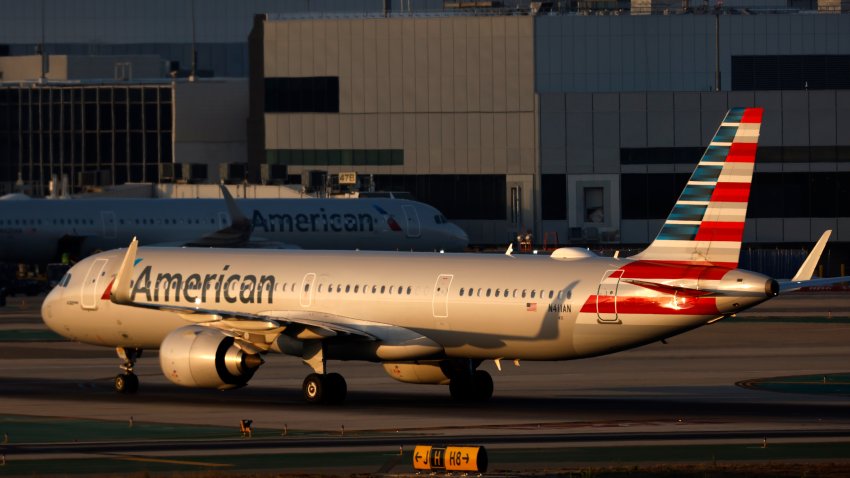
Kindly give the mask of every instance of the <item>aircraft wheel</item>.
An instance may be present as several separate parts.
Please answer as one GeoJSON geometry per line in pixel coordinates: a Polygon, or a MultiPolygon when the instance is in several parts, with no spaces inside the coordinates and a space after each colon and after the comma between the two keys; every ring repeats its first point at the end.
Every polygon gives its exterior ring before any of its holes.
{"type": "Polygon", "coordinates": [[[139,384],[138,378],[135,374],[129,373],[117,375],[114,380],[114,387],[116,392],[124,394],[133,394],[137,392],[139,384]]]}
{"type": "Polygon", "coordinates": [[[481,370],[477,370],[472,377],[473,393],[473,400],[481,402],[487,401],[492,397],[494,389],[493,381],[491,376],[488,372],[481,370]]]}
{"type": "Polygon", "coordinates": [[[327,390],[327,384],[324,376],[318,374],[312,373],[305,378],[302,386],[303,394],[306,401],[310,403],[321,403],[325,398],[327,390]]]}
{"type": "Polygon", "coordinates": [[[473,384],[471,378],[465,375],[453,377],[451,380],[449,386],[450,393],[452,398],[457,401],[470,401],[473,394],[473,384]]]}
{"type": "Polygon", "coordinates": [[[345,400],[347,393],[347,385],[343,376],[337,373],[332,373],[325,375],[326,395],[325,401],[328,403],[337,404],[341,403],[345,400]]]}

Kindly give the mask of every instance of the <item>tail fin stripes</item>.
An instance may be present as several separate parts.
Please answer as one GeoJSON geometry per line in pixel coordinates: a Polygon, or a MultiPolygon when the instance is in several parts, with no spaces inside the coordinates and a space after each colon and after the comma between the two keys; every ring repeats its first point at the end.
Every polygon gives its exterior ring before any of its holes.
{"type": "Polygon", "coordinates": [[[763,108],[733,108],[726,115],[656,239],[647,249],[634,257],[642,260],[736,267],[738,263],[758,139],[763,112],[763,108]]]}

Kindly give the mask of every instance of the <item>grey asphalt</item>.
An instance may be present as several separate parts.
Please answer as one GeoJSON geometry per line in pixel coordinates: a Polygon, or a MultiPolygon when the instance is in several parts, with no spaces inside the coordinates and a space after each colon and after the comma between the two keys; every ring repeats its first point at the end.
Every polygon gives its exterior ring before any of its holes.
{"type": "MultiPolygon", "coordinates": [[[[672,338],[665,344],[658,343],[604,357],[566,362],[503,364],[501,373],[491,361],[482,366],[494,376],[495,396],[488,404],[455,404],[449,397],[447,387],[403,384],[388,378],[378,364],[330,362],[329,369],[344,374],[349,384],[349,399],[341,406],[311,406],[302,401],[300,383],[310,370],[294,357],[271,355],[247,388],[225,392],[179,388],[162,377],[155,352],[144,355],[136,367],[142,383],[137,396],[120,396],[111,391],[111,381],[120,363],[112,350],[67,342],[0,342],[0,410],[9,415],[127,421],[130,416],[138,423],[232,426],[236,435],[240,419],[251,418],[258,430],[295,430],[334,438],[344,430],[347,436],[413,437],[427,440],[477,439],[521,446],[521,442],[597,442],[748,439],[759,436],[834,439],[850,438],[850,395],[824,393],[780,393],[739,387],[735,383],[767,377],[850,373],[850,323],[844,319],[850,310],[850,294],[819,294],[784,297],[767,307],[672,338]],[[791,315],[801,320],[784,321],[791,315]]],[[[41,328],[36,301],[14,298],[0,313],[0,328],[41,328]]]]}

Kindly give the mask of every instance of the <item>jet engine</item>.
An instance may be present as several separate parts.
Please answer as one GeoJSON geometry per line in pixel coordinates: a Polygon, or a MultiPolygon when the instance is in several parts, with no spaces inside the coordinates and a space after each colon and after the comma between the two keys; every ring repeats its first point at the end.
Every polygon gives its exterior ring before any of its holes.
{"type": "Polygon", "coordinates": [[[391,377],[396,380],[407,383],[428,384],[435,384],[446,385],[451,381],[449,376],[445,372],[440,362],[408,363],[401,363],[385,362],[383,365],[385,372],[391,377]]]}
{"type": "Polygon", "coordinates": [[[195,325],[179,328],[168,334],[161,344],[159,353],[161,369],[166,377],[172,382],[182,386],[200,388],[216,388],[222,390],[244,386],[263,362],[259,355],[250,353],[237,346],[233,337],[228,336],[216,329],[195,325]]]}

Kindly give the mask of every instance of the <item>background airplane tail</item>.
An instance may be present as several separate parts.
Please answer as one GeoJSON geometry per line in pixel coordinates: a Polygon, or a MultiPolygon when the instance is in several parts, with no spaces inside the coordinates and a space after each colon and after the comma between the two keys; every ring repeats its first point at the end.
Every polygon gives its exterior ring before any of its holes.
{"type": "Polygon", "coordinates": [[[633,257],[642,260],[734,267],[738,264],[758,140],[763,112],[763,108],[732,108],[727,113],[657,237],[644,251],[633,257]]]}

